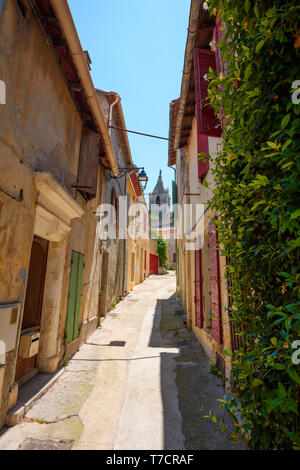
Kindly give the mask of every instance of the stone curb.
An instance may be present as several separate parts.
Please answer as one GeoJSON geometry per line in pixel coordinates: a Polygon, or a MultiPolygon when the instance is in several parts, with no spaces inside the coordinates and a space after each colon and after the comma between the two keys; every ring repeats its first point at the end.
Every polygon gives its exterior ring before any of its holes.
{"type": "Polygon", "coordinates": [[[17,403],[15,407],[7,413],[6,422],[7,426],[13,427],[20,423],[28,412],[33,406],[35,402],[45,394],[56,382],[63,374],[65,371],[65,367],[55,374],[53,378],[43,387],[31,398],[23,405],[21,406],[17,403]]]}

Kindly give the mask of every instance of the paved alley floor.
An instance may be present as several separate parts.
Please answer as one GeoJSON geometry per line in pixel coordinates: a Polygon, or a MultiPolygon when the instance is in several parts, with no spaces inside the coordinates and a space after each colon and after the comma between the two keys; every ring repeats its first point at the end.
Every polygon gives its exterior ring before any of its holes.
{"type": "MultiPolygon", "coordinates": [[[[85,345],[77,352],[53,386],[35,403],[21,423],[12,428],[6,428],[0,432],[0,450],[22,449],[83,450],[173,450],[240,449],[243,445],[233,444],[223,433],[219,432],[216,425],[203,417],[202,406],[215,412],[219,406],[216,398],[223,398],[224,390],[218,378],[211,374],[208,360],[194,336],[185,328],[183,312],[175,291],[176,280],[174,272],[164,276],[152,276],[139,286],[110,312],[100,328],[96,330],[85,345]]],[[[227,424],[232,427],[230,418],[226,416],[227,424]]]]}

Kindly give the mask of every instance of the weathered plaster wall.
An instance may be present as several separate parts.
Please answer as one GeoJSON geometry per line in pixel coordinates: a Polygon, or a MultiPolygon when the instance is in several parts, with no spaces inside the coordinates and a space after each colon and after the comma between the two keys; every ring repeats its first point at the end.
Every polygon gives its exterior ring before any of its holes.
{"type": "MultiPolygon", "coordinates": [[[[5,81],[7,90],[6,105],[0,105],[0,293],[0,303],[24,302],[32,241],[37,193],[33,178],[34,171],[50,172],[73,197],[77,197],[81,204],[85,204],[71,187],[76,181],[82,127],[82,123],[64,79],[62,70],[37,20],[31,13],[28,2],[24,2],[28,8],[25,19],[15,1],[6,1],[0,20],[0,79],[5,81]],[[24,201],[18,202],[8,195],[18,198],[22,189],[24,201]]],[[[46,371],[44,362],[45,356],[53,355],[55,364],[50,367],[52,372],[58,362],[56,356],[62,354],[61,347],[63,343],[64,325],[58,332],[59,324],[63,324],[59,313],[65,310],[69,279],[70,253],[72,249],[85,250],[85,222],[75,221],[72,225],[72,234],[64,240],[65,248],[60,254],[57,266],[61,264],[60,269],[46,275],[58,277],[63,284],[62,298],[58,299],[55,292],[51,292],[51,281],[47,286],[45,311],[58,309],[59,315],[52,319],[55,321],[56,337],[46,343],[41,343],[39,362],[46,371]]],[[[4,378],[2,369],[2,403],[0,403],[0,428],[4,422],[9,400],[9,393],[13,386],[18,343],[17,337],[16,349],[7,355],[4,378]]],[[[51,246],[49,256],[55,256],[55,247],[51,246]]],[[[42,320],[42,331],[50,326],[42,320]]]]}
{"type": "Polygon", "coordinates": [[[0,18],[1,25],[0,48],[0,61],[1,79],[5,81],[7,88],[7,104],[1,109],[0,120],[0,136],[20,152],[25,160],[37,171],[49,171],[64,186],[70,189],[72,184],[76,183],[79,150],[80,144],[82,123],[64,79],[63,74],[53,50],[46,41],[44,34],[38,22],[31,12],[28,6],[25,19],[16,1],[5,2],[4,10],[0,18]]]}
{"type": "Polygon", "coordinates": [[[187,318],[188,326],[192,328],[210,358],[214,359],[217,352],[224,359],[226,371],[226,377],[229,378],[230,372],[230,358],[224,354],[224,349],[230,349],[230,327],[227,306],[228,308],[227,285],[225,277],[225,265],[226,261],[224,257],[220,257],[220,279],[223,340],[223,345],[218,345],[211,335],[211,318],[210,273],[209,232],[209,225],[214,214],[207,210],[207,203],[212,196],[212,190],[215,186],[213,173],[214,161],[217,154],[221,149],[222,143],[222,139],[214,138],[209,137],[209,152],[212,159],[206,179],[209,185],[209,189],[200,184],[198,177],[197,136],[197,131],[196,120],[194,119],[188,144],[185,150],[178,151],[176,164],[177,172],[179,203],[181,203],[184,217],[184,203],[199,204],[205,204],[204,211],[205,211],[204,222],[204,243],[202,251],[202,271],[203,281],[202,285],[203,303],[204,327],[201,329],[195,326],[195,306],[194,302],[195,292],[195,255],[193,251],[189,252],[185,250],[185,238],[178,243],[179,253],[179,267],[180,274],[179,291],[187,318]]]}
{"type": "MultiPolygon", "coordinates": [[[[105,280],[105,288],[101,298],[101,315],[106,315],[114,302],[119,300],[124,293],[123,291],[124,285],[124,267],[125,259],[126,241],[117,239],[108,239],[101,244],[103,250],[107,253],[108,258],[107,269],[104,265],[101,275],[102,280],[101,282],[103,286],[105,280]]],[[[112,191],[114,190],[117,197],[126,195],[126,184],[125,177],[117,179],[111,178],[106,178],[104,184],[102,198],[102,204],[111,204],[111,199],[112,191]]],[[[119,133],[112,129],[111,132],[111,138],[117,161],[119,167],[127,167],[126,158],[123,151],[119,133]]],[[[113,112],[113,125],[116,125],[115,117],[113,112]]],[[[102,96],[101,106],[104,106],[103,101],[106,98],[102,96]]]]}
{"type": "Polygon", "coordinates": [[[209,145],[209,154],[211,158],[210,163],[209,170],[206,178],[209,188],[204,187],[199,181],[198,176],[198,159],[197,152],[198,154],[197,141],[197,129],[196,120],[194,118],[190,138],[188,144],[189,177],[190,191],[191,194],[199,194],[201,198],[193,196],[191,198],[191,202],[194,203],[194,202],[206,204],[211,198],[213,194],[212,191],[215,187],[214,176],[212,171],[214,168],[214,163],[217,153],[220,152],[222,145],[222,139],[220,138],[208,137],[209,145]]]}

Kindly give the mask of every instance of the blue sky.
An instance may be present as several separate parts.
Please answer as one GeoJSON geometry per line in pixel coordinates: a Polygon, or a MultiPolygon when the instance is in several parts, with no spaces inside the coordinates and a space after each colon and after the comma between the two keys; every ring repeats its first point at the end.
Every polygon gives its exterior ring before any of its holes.
{"type": "MultiPolygon", "coordinates": [[[[120,93],[127,129],[168,137],[169,127],[169,103],[180,95],[180,90],[186,40],[190,2],[189,0],[84,0],[68,0],[83,48],[88,50],[92,60],[92,76],[96,87],[109,91],[120,93]]],[[[170,190],[174,172],[167,167],[168,149],[168,142],[128,134],[134,163],[144,167],[149,177],[149,181],[146,193],[152,191],[157,180],[160,168],[162,169],[164,182],[170,190]]]]}

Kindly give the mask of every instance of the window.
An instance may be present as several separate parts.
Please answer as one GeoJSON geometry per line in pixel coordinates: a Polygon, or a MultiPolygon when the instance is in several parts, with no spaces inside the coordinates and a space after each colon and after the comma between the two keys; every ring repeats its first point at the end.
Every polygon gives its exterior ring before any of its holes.
{"type": "Polygon", "coordinates": [[[100,136],[96,133],[87,128],[83,129],[81,144],[78,169],[76,189],[80,191],[87,200],[95,198],[97,190],[99,157],[100,136]]]}

